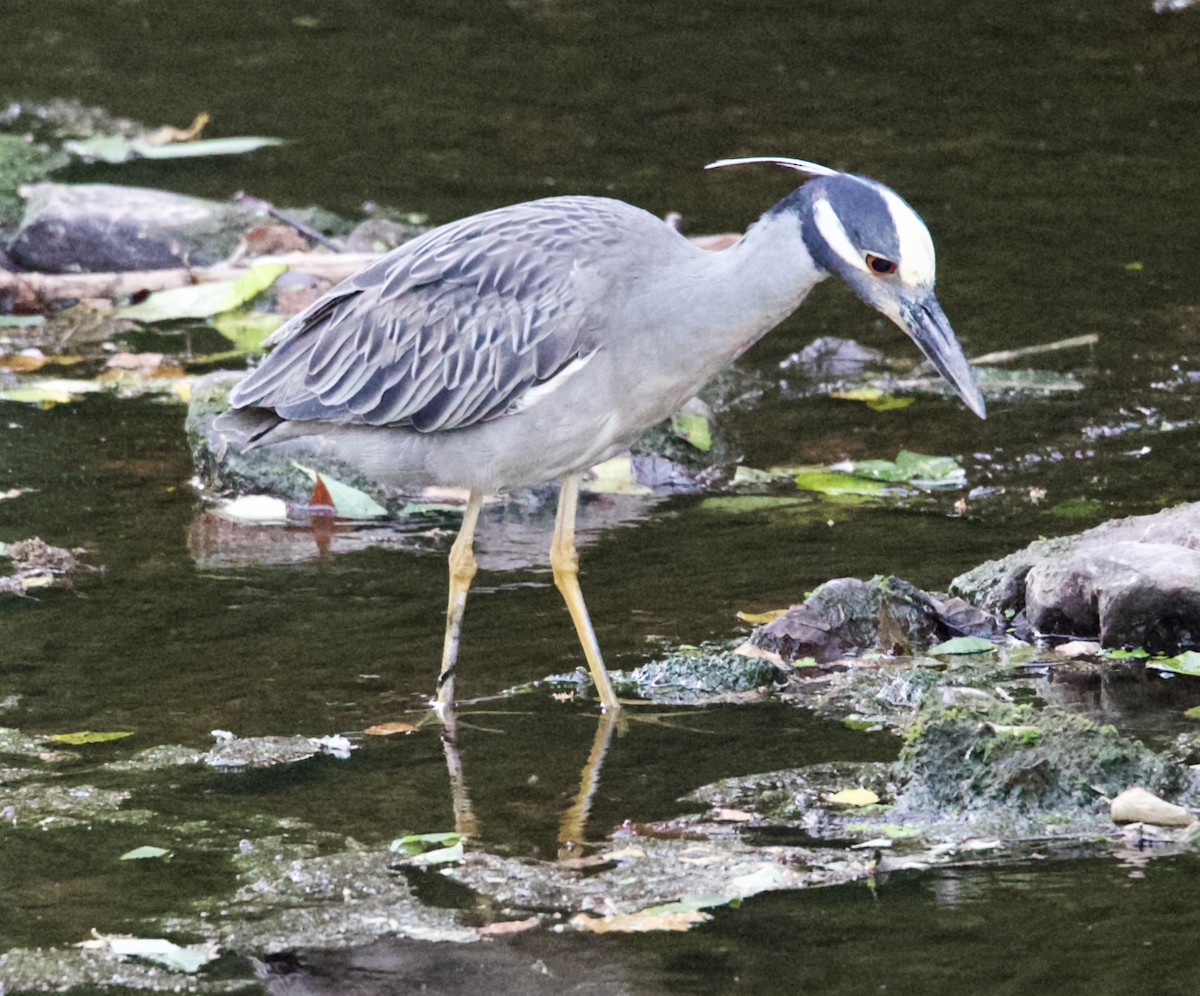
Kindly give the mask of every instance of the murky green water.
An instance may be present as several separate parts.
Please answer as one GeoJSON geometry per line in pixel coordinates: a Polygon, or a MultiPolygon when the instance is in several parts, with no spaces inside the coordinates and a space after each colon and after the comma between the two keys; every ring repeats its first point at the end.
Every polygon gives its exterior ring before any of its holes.
{"type": "MultiPolygon", "coordinates": [[[[1097,332],[1097,347],[1037,358],[1038,368],[1079,373],[1086,389],[1065,398],[992,400],[986,424],[945,400],[880,414],[846,402],[772,394],[733,423],[750,466],[892,456],[902,447],[964,457],[974,486],[1006,488],[950,518],[948,505],[913,511],[842,507],[826,515],[722,515],[700,508],[700,497],[670,499],[644,518],[596,534],[583,554],[588,601],[610,664],[634,667],[663,644],[735,635],[735,612],[785,605],[828,577],[891,572],[936,589],[961,570],[1034,538],[1196,497],[1198,287],[1194,246],[1200,187],[1200,12],[1155,17],[1147,0],[1064,2],[1020,9],[991,4],[591,2],[261,4],[4,0],[0,101],[72,97],[145,122],[183,124],[206,109],[220,134],[279,134],[291,144],[243,159],[73,169],[71,177],[153,185],[222,198],[241,188],[282,205],[318,203],[353,215],[365,199],[426,213],[435,221],[554,192],[613,193],[659,213],[679,209],[690,232],[739,229],[790,188],[792,177],[765,169],[706,175],[702,164],[727,154],[795,154],[871,174],[899,189],[928,220],[939,248],[939,297],[972,355],[1097,332]],[[1048,511],[1074,497],[1103,503],[1081,522],[1048,511]]],[[[130,728],[136,738],[95,752],[104,761],[156,743],[205,744],[213,727],[249,734],[328,733],[404,716],[433,685],[446,568],[440,553],[374,550],[277,567],[220,568],[193,559],[187,533],[197,511],[179,404],[97,399],[42,411],[8,404],[0,413],[0,486],[29,492],[0,506],[0,541],[38,535],[106,567],[74,590],[0,603],[0,697],[21,696],[3,722],[29,731],[130,728]]],[[[745,992],[1131,992],[1153,975],[1157,992],[1193,992],[1196,971],[1182,955],[1194,934],[1195,861],[1155,862],[1141,879],[1110,861],[894,878],[875,895],[862,888],[761,897],[682,938],[605,942],[634,991],[745,992]]],[[[634,723],[608,756],[589,831],[674,814],[678,795],[718,777],[830,759],[888,758],[892,745],[783,708],[728,708],[634,723]]],[[[369,742],[353,759],[246,777],[192,777],[154,787],[155,805],[184,816],[291,816],[371,842],[453,821],[445,764],[433,736],[369,742]]],[[[0,854],[0,946],[72,943],[92,927],[119,932],[225,881],[217,860],[179,860],[158,877],[108,860],[146,835],[108,830],[57,851],[24,834],[0,854]]],[[[541,700],[482,704],[466,713],[462,755],[484,843],[520,853],[547,854],[594,734],[590,710],[541,700]]],[[[574,637],[543,567],[482,572],[467,615],[459,694],[476,697],[577,665],[574,637]]],[[[899,357],[910,347],[841,289],[828,284],[744,361],[776,380],[780,362],[817,334],[848,335],[899,357]]],[[[480,544],[504,556],[504,538],[485,532],[480,544]]]]}

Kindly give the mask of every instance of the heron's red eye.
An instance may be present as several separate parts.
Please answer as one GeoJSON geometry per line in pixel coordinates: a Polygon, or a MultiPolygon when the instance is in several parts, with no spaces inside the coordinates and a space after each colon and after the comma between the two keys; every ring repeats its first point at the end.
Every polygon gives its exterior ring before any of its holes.
{"type": "Polygon", "coordinates": [[[866,253],[866,262],[871,271],[880,275],[885,275],[895,273],[898,265],[894,262],[885,258],[871,253],[866,253]]]}

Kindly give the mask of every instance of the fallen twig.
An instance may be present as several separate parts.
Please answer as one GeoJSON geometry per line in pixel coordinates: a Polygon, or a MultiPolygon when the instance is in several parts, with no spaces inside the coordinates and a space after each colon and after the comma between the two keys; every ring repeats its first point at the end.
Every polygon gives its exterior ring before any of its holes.
{"type": "Polygon", "coordinates": [[[1054,342],[1023,347],[1011,350],[1004,350],[988,353],[971,359],[972,364],[996,364],[1009,362],[1023,357],[1072,348],[1095,345],[1098,341],[1098,334],[1091,333],[1059,340],[1054,342]]]}
{"type": "Polygon", "coordinates": [[[267,262],[283,263],[289,268],[334,281],[342,280],[378,259],[381,253],[310,253],[298,252],[244,259],[203,267],[145,271],[53,274],[41,273],[16,273],[0,270],[0,298],[13,297],[28,311],[61,299],[122,299],[139,292],[156,291],[193,284],[237,279],[254,263],[267,262]]]}

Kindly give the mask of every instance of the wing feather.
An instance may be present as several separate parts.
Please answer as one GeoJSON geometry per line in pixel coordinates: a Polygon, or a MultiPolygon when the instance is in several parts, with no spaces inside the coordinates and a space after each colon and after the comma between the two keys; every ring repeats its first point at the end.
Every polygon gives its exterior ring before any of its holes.
{"type": "Polygon", "coordinates": [[[603,306],[605,278],[621,237],[632,226],[662,223],[621,202],[601,198],[563,197],[503,208],[438,228],[397,249],[338,286],[283,326],[272,338],[274,349],[230,394],[234,407],[269,407],[285,418],[377,425],[409,425],[424,432],[449,429],[500,416],[515,406],[526,392],[596,346],[597,317],[603,306]]]}

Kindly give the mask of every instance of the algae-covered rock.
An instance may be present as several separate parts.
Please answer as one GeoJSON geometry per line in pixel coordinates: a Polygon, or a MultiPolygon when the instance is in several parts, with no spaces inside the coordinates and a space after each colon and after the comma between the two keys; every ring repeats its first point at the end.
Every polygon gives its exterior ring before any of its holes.
{"type": "Polygon", "coordinates": [[[744,693],[752,693],[760,689],[773,687],[781,678],[781,671],[769,661],[730,652],[701,650],[696,652],[675,654],[643,665],[629,672],[614,672],[612,677],[619,691],[658,701],[691,702],[744,693]]]}
{"type": "Polygon", "coordinates": [[[1100,812],[1107,808],[1106,798],[1138,784],[1158,795],[1182,801],[1198,797],[1200,782],[1195,772],[1155,754],[1139,741],[1121,735],[1116,729],[1056,706],[1040,709],[993,700],[956,701],[949,705],[930,697],[919,710],[894,769],[894,778],[901,787],[897,804],[900,809],[976,810],[999,806],[1022,811],[1077,810],[1100,812]]]}
{"type": "Polygon", "coordinates": [[[904,653],[929,647],[956,636],[972,635],[998,639],[1003,633],[1003,622],[994,616],[966,605],[959,599],[943,599],[927,594],[901,578],[878,576],[867,581],[851,578],[834,579],[818,587],[802,604],[793,607],[754,633],[751,641],[760,648],[779,654],[786,662],[809,656],[822,663],[869,650],[904,653]]]}

